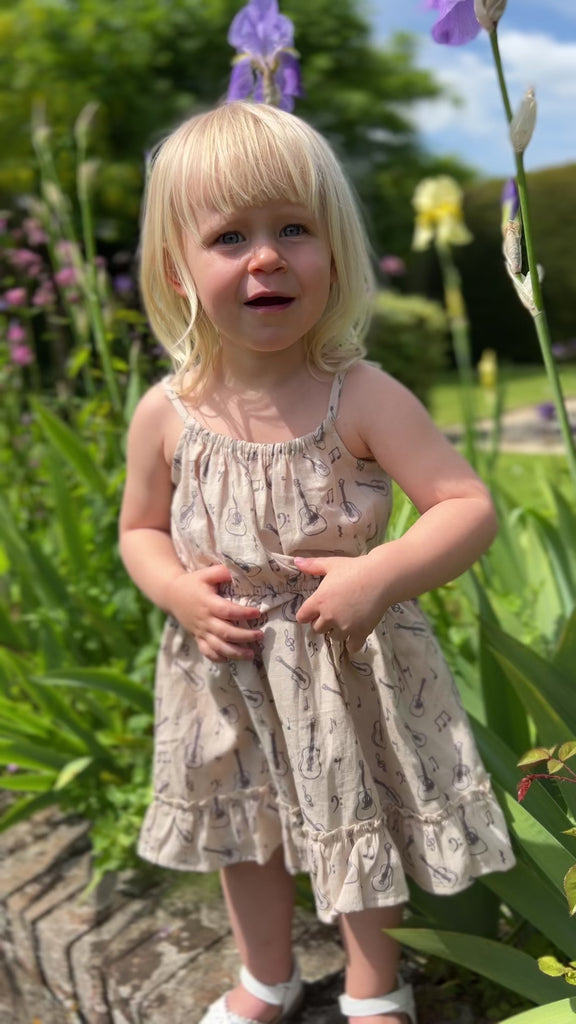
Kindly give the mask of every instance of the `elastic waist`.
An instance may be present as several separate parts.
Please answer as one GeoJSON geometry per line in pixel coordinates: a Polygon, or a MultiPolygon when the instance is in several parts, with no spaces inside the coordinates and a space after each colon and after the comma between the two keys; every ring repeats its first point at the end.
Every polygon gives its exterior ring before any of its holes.
{"type": "Polygon", "coordinates": [[[284,578],[260,584],[253,583],[249,580],[234,580],[220,584],[218,589],[221,596],[232,598],[257,598],[262,600],[271,599],[274,604],[284,596],[291,597],[298,594],[308,595],[314,593],[323,577],[300,577],[294,581],[284,578]]]}

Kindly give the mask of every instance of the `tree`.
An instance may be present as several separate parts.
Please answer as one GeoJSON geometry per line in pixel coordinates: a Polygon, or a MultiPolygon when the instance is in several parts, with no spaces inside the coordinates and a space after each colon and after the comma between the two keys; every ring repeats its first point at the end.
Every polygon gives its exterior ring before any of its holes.
{"type": "MultiPolygon", "coordinates": [[[[0,0],[0,46],[5,57],[0,66],[0,134],[11,142],[0,155],[0,197],[3,202],[33,189],[35,172],[30,139],[30,117],[34,105],[42,105],[52,129],[59,166],[67,187],[73,188],[71,127],[87,102],[98,101],[93,148],[102,161],[95,188],[100,236],[118,234],[124,243],[134,241],[145,153],[179,120],[218,101],[225,95],[233,51],[227,42],[228,25],[241,4],[236,0],[121,0],[0,0]]],[[[306,92],[296,111],[326,134],[342,157],[360,194],[376,251],[391,251],[409,244],[411,214],[409,200],[415,182],[434,165],[422,150],[408,115],[412,102],[440,95],[440,87],[429,73],[416,67],[412,39],[401,34],[380,49],[371,42],[369,26],[352,0],[285,0],[281,10],[294,20],[306,92]]]]}

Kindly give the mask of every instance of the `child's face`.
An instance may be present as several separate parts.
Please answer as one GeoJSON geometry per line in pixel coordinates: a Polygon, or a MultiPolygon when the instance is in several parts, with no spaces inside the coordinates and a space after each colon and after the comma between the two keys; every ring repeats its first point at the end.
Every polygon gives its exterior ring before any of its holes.
{"type": "Polygon", "coordinates": [[[325,309],[333,276],[331,253],[325,233],[305,207],[281,199],[259,207],[246,207],[228,216],[210,208],[196,211],[199,240],[190,233],[185,240],[186,259],[203,309],[220,334],[223,346],[231,345],[262,352],[281,351],[298,342],[319,320],[325,309]]]}

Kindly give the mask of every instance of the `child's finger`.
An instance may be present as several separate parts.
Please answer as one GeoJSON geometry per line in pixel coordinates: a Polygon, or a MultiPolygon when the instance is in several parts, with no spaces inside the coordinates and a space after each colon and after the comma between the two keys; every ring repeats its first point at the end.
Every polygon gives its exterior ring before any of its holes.
{"type": "Polygon", "coordinates": [[[210,609],[218,618],[226,620],[238,620],[238,619],[251,620],[258,619],[260,613],[258,608],[243,605],[218,597],[216,603],[210,605],[210,609]]]}
{"type": "Polygon", "coordinates": [[[262,639],[264,635],[262,631],[258,629],[247,629],[231,624],[227,621],[219,619],[215,619],[208,628],[209,628],[215,637],[224,642],[230,644],[252,644],[262,639]]]}
{"type": "Polygon", "coordinates": [[[293,560],[298,569],[306,574],[320,576],[324,576],[328,570],[326,562],[324,559],[316,558],[305,558],[297,557],[293,560]]]}
{"type": "Polygon", "coordinates": [[[304,602],[296,614],[296,619],[298,623],[303,624],[315,621],[318,617],[319,613],[315,603],[315,595],[313,595],[304,602]]]}

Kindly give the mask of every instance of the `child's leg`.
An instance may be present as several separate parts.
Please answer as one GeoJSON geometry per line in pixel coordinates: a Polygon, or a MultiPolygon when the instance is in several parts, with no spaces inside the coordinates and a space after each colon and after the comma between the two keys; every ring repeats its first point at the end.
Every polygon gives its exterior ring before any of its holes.
{"type": "MultiPolygon", "coordinates": [[[[400,924],[403,912],[402,905],[386,908],[370,909],[340,916],[339,922],[346,956],[346,994],[354,998],[365,999],[387,995],[398,987],[397,972],[400,955],[400,945],[384,933],[383,929],[395,927],[400,924]]],[[[383,1014],[375,1016],[350,1018],[355,1024],[409,1024],[406,1014],[383,1014]]]]}
{"type": "MultiPolygon", "coordinates": [[[[291,942],[291,928],[294,903],[295,880],[284,868],[283,850],[280,846],[264,866],[249,861],[221,870],[221,880],[232,929],[241,960],[253,976],[264,984],[273,985],[285,982],[291,977],[293,969],[291,942]]],[[[278,1014],[278,1007],[267,1004],[248,993],[239,985],[227,996],[227,1004],[230,1010],[241,1016],[264,1022],[272,1021],[278,1014]]]]}

